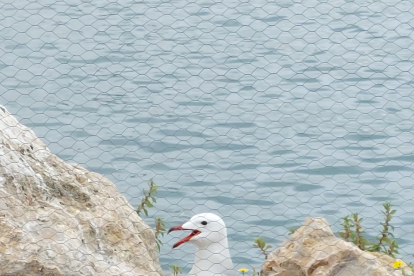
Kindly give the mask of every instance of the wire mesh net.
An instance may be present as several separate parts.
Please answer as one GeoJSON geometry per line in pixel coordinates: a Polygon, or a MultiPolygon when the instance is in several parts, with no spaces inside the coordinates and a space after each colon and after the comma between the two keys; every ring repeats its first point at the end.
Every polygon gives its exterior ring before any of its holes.
{"type": "MultiPolygon", "coordinates": [[[[146,222],[155,227],[154,217],[162,218],[167,228],[188,221],[194,214],[210,212],[220,215],[227,227],[230,251],[236,267],[260,267],[264,257],[252,245],[256,237],[261,237],[274,248],[285,240],[290,229],[297,229],[307,217],[325,217],[335,233],[340,231],[344,216],[357,212],[362,217],[367,239],[373,242],[381,230],[383,203],[390,200],[396,210],[392,223],[401,258],[412,255],[413,235],[413,106],[414,6],[411,1],[364,0],[352,1],[263,1],[202,0],[190,1],[71,0],[59,1],[3,0],[0,4],[0,102],[25,125],[32,129],[51,151],[67,162],[73,162],[108,177],[134,207],[139,205],[151,179],[159,186],[155,207],[150,209],[146,222]]],[[[172,264],[181,266],[185,274],[192,268],[193,248],[184,246],[172,251],[177,235],[161,237],[160,263],[167,274],[172,264]]]]}

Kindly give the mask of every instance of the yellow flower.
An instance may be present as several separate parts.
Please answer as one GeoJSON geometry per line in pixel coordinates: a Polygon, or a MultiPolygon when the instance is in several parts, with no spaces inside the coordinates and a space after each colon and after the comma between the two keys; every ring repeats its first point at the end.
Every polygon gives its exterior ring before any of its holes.
{"type": "Polygon", "coordinates": [[[245,268],[241,268],[237,271],[244,273],[249,271],[249,270],[245,268]]]}
{"type": "Polygon", "coordinates": [[[402,261],[396,261],[393,265],[394,268],[400,268],[403,263],[402,261]]]}

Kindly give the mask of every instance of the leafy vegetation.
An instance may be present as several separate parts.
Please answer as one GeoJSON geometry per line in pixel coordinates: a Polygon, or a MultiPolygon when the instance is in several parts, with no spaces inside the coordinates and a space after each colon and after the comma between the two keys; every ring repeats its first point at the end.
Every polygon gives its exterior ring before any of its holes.
{"type": "Polygon", "coordinates": [[[160,217],[156,218],[155,229],[155,236],[158,249],[160,251],[162,243],[163,242],[159,239],[166,233],[165,224],[165,223],[160,217]]]}
{"type": "Polygon", "coordinates": [[[395,258],[395,254],[398,254],[398,246],[396,241],[392,232],[394,228],[390,223],[393,216],[396,212],[396,210],[392,210],[392,206],[390,202],[385,202],[383,205],[384,209],[383,213],[385,218],[384,217],[384,222],[381,223],[382,229],[379,235],[376,239],[376,242],[371,242],[367,240],[364,236],[364,232],[362,227],[362,223],[363,219],[356,213],[349,215],[344,218],[342,224],[344,230],[338,233],[344,240],[352,242],[356,245],[362,250],[373,252],[380,252],[388,255],[395,258]]]}
{"type": "Polygon", "coordinates": [[[291,235],[295,233],[297,229],[291,228],[290,230],[289,228],[289,232],[288,235],[291,235]]]}
{"type": "MultiPolygon", "coordinates": [[[[156,202],[156,195],[158,191],[159,187],[155,183],[153,180],[150,180],[149,185],[149,190],[143,190],[143,197],[141,201],[136,210],[137,214],[140,215],[142,211],[148,217],[148,208],[152,208],[156,202]]],[[[165,235],[166,231],[165,227],[165,223],[162,218],[158,217],[159,218],[155,218],[155,227],[154,232],[158,250],[160,251],[162,244],[161,237],[165,235]]],[[[172,276],[177,276],[183,273],[181,267],[177,265],[172,265],[171,268],[172,272],[172,276]]]]}
{"type": "MultiPolygon", "coordinates": [[[[155,184],[153,180],[150,180],[149,185],[149,189],[147,190],[143,190],[143,194],[144,196],[141,202],[138,206],[136,211],[139,216],[141,212],[141,211],[145,213],[146,216],[148,216],[148,209],[146,208],[150,208],[154,207],[153,203],[156,203],[156,199],[155,196],[158,191],[159,187],[155,184]]],[[[155,221],[155,232],[154,230],[158,250],[160,250],[162,243],[161,239],[160,239],[165,233],[166,232],[165,225],[164,221],[160,218],[156,218],[155,221]]]]}
{"type": "Polygon", "coordinates": [[[267,260],[268,256],[268,249],[272,248],[271,247],[270,245],[267,245],[264,239],[260,237],[259,237],[254,240],[253,248],[259,248],[261,252],[264,256],[265,260],[267,260]]]}
{"type": "Polygon", "coordinates": [[[177,275],[182,274],[182,271],[180,266],[176,265],[172,265],[171,268],[172,272],[172,276],[179,276],[177,275]]]}
{"type": "Polygon", "coordinates": [[[136,211],[139,216],[142,210],[144,212],[146,216],[148,216],[148,212],[147,208],[152,208],[154,203],[156,203],[156,200],[155,195],[157,192],[159,188],[154,182],[153,180],[150,180],[149,186],[149,190],[143,190],[143,193],[144,197],[141,201],[141,202],[138,206],[136,211]]]}

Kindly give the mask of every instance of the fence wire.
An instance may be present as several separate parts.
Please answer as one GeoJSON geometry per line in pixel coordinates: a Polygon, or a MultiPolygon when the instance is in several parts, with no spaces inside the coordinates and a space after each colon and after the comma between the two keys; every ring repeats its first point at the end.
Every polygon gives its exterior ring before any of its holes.
{"type": "MultiPolygon", "coordinates": [[[[383,203],[389,200],[397,211],[393,220],[394,234],[400,247],[399,257],[412,262],[414,236],[413,171],[413,117],[414,5],[411,1],[365,0],[348,1],[336,0],[258,1],[208,0],[183,1],[77,0],[54,1],[4,0],[0,4],[0,102],[25,125],[33,129],[52,151],[67,162],[75,162],[112,180],[133,206],[137,206],[150,178],[160,187],[155,207],[149,211],[148,223],[153,225],[152,217],[163,217],[167,227],[187,221],[195,213],[212,212],[221,216],[227,225],[231,254],[236,267],[260,267],[264,259],[252,245],[254,238],[261,236],[274,248],[286,239],[289,229],[298,228],[308,216],[327,218],[335,233],[340,230],[343,217],[354,212],[361,214],[368,239],[374,240],[381,228],[383,203]]],[[[166,273],[172,264],[180,265],[188,273],[193,260],[192,247],[170,250],[177,237],[164,236],[159,259],[166,273]]]]}

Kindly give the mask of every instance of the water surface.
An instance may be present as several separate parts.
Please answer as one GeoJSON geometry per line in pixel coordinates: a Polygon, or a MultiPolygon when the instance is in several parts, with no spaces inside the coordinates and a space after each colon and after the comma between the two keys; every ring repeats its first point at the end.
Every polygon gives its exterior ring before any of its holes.
{"type": "MultiPolygon", "coordinates": [[[[111,179],[134,206],[138,204],[147,182],[152,178],[160,187],[156,208],[150,211],[149,224],[155,215],[164,218],[168,227],[182,223],[194,214],[209,211],[220,214],[227,223],[232,254],[237,267],[260,266],[263,257],[252,246],[254,237],[263,236],[274,248],[286,238],[289,229],[298,227],[309,216],[324,216],[337,232],[342,217],[352,212],[361,212],[366,232],[373,237],[380,229],[382,202],[389,200],[396,206],[395,231],[404,260],[412,262],[414,233],[413,174],[413,99],[413,49],[414,5],[409,1],[315,1],[231,1],[148,1],[106,0],[76,1],[4,1],[0,6],[0,101],[64,160],[78,163],[111,179]]],[[[171,252],[170,247],[179,236],[165,236],[160,259],[165,270],[172,264],[179,264],[189,271],[194,249],[187,245],[171,252]]]]}

